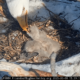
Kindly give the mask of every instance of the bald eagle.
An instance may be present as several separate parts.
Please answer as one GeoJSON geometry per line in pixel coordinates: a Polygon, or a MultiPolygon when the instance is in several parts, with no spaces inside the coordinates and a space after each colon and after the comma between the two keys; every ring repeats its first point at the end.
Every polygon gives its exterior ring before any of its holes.
{"type": "Polygon", "coordinates": [[[29,5],[29,0],[6,0],[7,5],[10,13],[13,17],[14,18],[16,19],[23,30],[23,31],[27,31],[28,33],[28,19],[29,5]]]}

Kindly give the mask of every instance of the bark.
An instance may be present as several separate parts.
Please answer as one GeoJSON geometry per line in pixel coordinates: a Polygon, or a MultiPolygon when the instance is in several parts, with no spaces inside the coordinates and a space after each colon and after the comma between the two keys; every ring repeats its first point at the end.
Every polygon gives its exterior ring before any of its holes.
{"type": "MultiPolygon", "coordinates": [[[[28,71],[26,71],[18,65],[16,64],[11,63],[7,62],[2,62],[1,60],[0,65],[0,71],[4,71],[9,73],[12,77],[16,76],[20,76],[33,77],[39,77],[37,76],[42,77],[52,77],[52,74],[48,72],[41,71],[36,69],[31,69],[28,71]]],[[[56,75],[60,77],[62,76],[60,75],[56,75]]]]}

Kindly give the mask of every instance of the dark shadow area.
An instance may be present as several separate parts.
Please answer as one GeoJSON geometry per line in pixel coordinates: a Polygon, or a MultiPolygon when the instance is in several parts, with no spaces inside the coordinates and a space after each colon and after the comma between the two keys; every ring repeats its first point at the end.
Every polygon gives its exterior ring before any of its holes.
{"type": "Polygon", "coordinates": [[[79,48],[76,44],[76,42],[79,42],[80,40],[80,36],[78,36],[79,31],[78,30],[74,30],[72,29],[72,25],[70,25],[64,18],[63,20],[61,19],[60,21],[59,17],[60,18],[61,15],[57,15],[59,18],[55,17],[56,16],[52,16],[52,14],[50,14],[51,16],[51,21],[54,23],[52,24],[57,31],[57,34],[61,37],[59,39],[62,43],[63,41],[63,46],[65,46],[65,49],[61,49],[59,54],[58,55],[56,60],[59,61],[63,59],[65,59],[79,53],[80,51],[80,46],[79,48]],[[60,24],[59,25],[59,23],[60,23],[60,24]],[[67,49],[66,50],[66,48],[67,48],[67,49]]]}
{"type": "Polygon", "coordinates": [[[4,77],[11,77],[8,72],[0,71],[0,79],[7,79],[4,77]]]}
{"type": "Polygon", "coordinates": [[[29,71],[33,71],[37,77],[41,77],[40,76],[34,69],[30,68],[29,71]]]}

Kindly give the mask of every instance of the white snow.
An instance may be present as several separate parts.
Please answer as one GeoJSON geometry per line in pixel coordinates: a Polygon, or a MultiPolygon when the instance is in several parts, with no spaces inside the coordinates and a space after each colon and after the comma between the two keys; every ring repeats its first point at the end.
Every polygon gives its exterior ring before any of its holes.
{"type": "Polygon", "coordinates": [[[5,59],[1,59],[0,61],[2,61],[6,62],[6,60],[5,59]]]}
{"type": "Polygon", "coordinates": [[[78,64],[80,61],[80,53],[78,54],[77,54],[71,57],[61,61],[60,61],[55,64],[59,66],[56,66],[56,72],[57,72],[62,75],[67,76],[71,76],[76,72],[80,73],[80,65],[78,64]],[[70,65],[70,63],[71,63],[71,64],[70,65]]]}
{"type": "Polygon", "coordinates": [[[47,19],[49,18],[49,14],[47,10],[43,7],[42,3],[45,3],[41,0],[38,0],[34,1],[36,0],[32,0],[30,1],[29,10],[29,18],[33,19],[34,21],[36,16],[38,17],[39,20],[40,18],[40,21],[43,21],[47,19]],[[43,17],[43,18],[42,19],[42,17],[43,17]],[[45,18],[46,18],[46,19],[45,19],[45,18]]]}
{"type": "Polygon", "coordinates": [[[50,16],[48,11],[46,10],[42,4],[43,2],[45,4],[48,9],[56,14],[58,14],[62,13],[61,18],[65,17],[64,18],[68,21],[68,23],[73,24],[72,28],[80,31],[80,25],[79,27],[80,23],[79,20],[80,22],[80,18],[78,18],[80,15],[80,2],[69,1],[65,0],[58,0],[54,1],[54,0],[53,1],[51,0],[48,2],[47,2],[40,0],[31,0],[30,3],[29,11],[30,11],[29,13],[29,17],[34,20],[35,20],[36,15],[37,16],[39,20],[40,18],[42,22],[43,21],[47,19],[49,19],[50,16]],[[73,20],[75,19],[78,19],[74,21],[73,20]],[[72,21],[74,22],[70,23],[72,21]],[[67,16],[64,16],[65,15],[67,16]]]}
{"type": "Polygon", "coordinates": [[[22,66],[21,67],[27,71],[29,71],[30,67],[31,69],[32,64],[27,64],[27,65],[24,63],[18,65],[22,66]]]}
{"type": "Polygon", "coordinates": [[[36,69],[47,72],[51,72],[50,65],[51,64],[42,64],[44,65],[41,64],[39,65],[32,65],[32,68],[35,69],[36,69]]]}
{"type": "MultiPolygon", "coordinates": [[[[80,63],[80,53],[77,54],[71,57],[61,61],[57,62],[56,63],[56,68],[55,69],[58,74],[66,76],[71,76],[75,73],[78,72],[80,75],[80,64],[77,63],[80,63]]],[[[36,69],[47,72],[51,72],[50,65],[51,64],[31,64],[19,63],[21,64],[14,62],[12,63],[20,65],[23,69],[25,69],[27,71],[29,71],[30,68],[35,69],[36,69]]],[[[3,59],[1,60],[0,61],[5,61],[7,60],[3,59]]]]}

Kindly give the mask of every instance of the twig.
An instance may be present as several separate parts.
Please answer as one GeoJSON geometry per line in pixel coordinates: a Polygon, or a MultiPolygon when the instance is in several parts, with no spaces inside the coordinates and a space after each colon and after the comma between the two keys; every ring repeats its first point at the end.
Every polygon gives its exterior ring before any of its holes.
{"type": "Polygon", "coordinates": [[[65,21],[60,18],[59,17],[59,16],[54,13],[47,8],[43,2],[42,4],[46,9],[47,10],[53,14],[56,19],[61,21],[65,23],[67,23],[65,21]]]}
{"type": "Polygon", "coordinates": [[[80,18],[80,15],[79,17],[71,21],[69,24],[73,22],[79,18],[80,18]]]}

